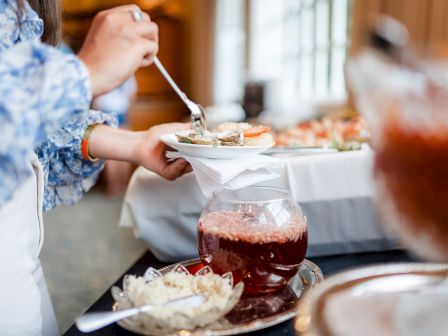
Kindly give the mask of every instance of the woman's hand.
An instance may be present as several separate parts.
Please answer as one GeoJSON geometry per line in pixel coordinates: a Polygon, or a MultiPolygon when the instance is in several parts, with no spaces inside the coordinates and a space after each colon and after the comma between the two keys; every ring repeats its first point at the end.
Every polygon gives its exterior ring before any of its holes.
{"type": "Polygon", "coordinates": [[[181,130],[185,130],[191,128],[191,124],[174,123],[170,123],[152,127],[147,131],[142,133],[140,141],[135,148],[135,157],[138,163],[148,169],[158,174],[168,180],[173,180],[187,173],[193,171],[189,163],[183,159],[178,159],[174,161],[167,161],[165,154],[170,148],[160,141],[160,136],[165,134],[174,133],[181,130]]]}
{"type": "Polygon", "coordinates": [[[183,159],[178,159],[174,161],[168,161],[165,156],[165,152],[170,149],[165,144],[160,141],[160,136],[165,134],[174,133],[178,131],[191,128],[191,124],[175,123],[169,123],[155,126],[146,131],[140,132],[134,132],[112,128],[104,125],[97,126],[92,133],[89,140],[89,154],[94,157],[101,159],[109,159],[121,161],[125,161],[140,165],[154,172],[168,180],[173,180],[193,170],[188,162],[183,159]]]}
{"type": "Polygon", "coordinates": [[[127,5],[100,12],[96,15],[78,56],[86,65],[90,74],[92,89],[92,95],[95,97],[110,91],[124,82],[140,67],[150,65],[158,50],[158,27],[149,17],[146,13],[142,13],[144,19],[136,23],[132,15],[132,11],[141,11],[137,5],[127,5]]]}

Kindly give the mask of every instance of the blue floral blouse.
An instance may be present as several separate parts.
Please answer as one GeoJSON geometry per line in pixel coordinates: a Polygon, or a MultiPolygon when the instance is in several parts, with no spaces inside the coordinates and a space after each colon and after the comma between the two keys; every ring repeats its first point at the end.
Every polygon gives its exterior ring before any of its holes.
{"type": "Polygon", "coordinates": [[[27,4],[19,25],[17,17],[17,6],[15,0],[0,0],[0,182],[0,205],[8,201],[18,187],[30,174],[28,166],[31,151],[35,151],[43,167],[45,180],[44,210],[49,210],[60,204],[73,204],[87,191],[93,186],[103,166],[102,161],[92,162],[83,160],[80,151],[80,145],[84,132],[88,125],[98,123],[117,124],[113,116],[89,109],[92,97],[88,72],[83,63],[74,55],[67,55],[39,41],[43,31],[43,22],[27,4]]]}

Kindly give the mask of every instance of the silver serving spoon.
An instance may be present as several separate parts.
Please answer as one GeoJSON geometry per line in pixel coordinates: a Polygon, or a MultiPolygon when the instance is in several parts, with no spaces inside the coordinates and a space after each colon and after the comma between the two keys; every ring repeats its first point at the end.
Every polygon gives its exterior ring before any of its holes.
{"type": "Polygon", "coordinates": [[[189,109],[191,113],[191,117],[193,128],[198,134],[203,135],[206,130],[206,120],[204,111],[201,105],[195,103],[189,99],[184,92],[180,90],[180,89],[168,73],[157,57],[154,58],[154,63],[170,85],[181,99],[186,105],[189,109]]]}
{"type": "MultiPolygon", "coordinates": [[[[191,113],[191,117],[193,129],[197,134],[203,135],[207,128],[206,125],[206,120],[204,111],[201,105],[197,104],[190,100],[184,92],[179,89],[178,85],[174,81],[160,61],[156,56],[153,61],[153,62],[164,77],[173,89],[189,109],[191,113]]],[[[142,11],[131,11],[134,21],[139,21],[143,19],[142,11]]]]}
{"type": "Polygon", "coordinates": [[[158,308],[165,307],[184,309],[192,309],[204,303],[206,299],[201,295],[192,295],[169,301],[161,305],[147,305],[128,309],[109,312],[99,312],[87,313],[80,317],[76,321],[76,325],[80,331],[85,333],[94,331],[125,318],[141,313],[147,312],[158,308]]]}

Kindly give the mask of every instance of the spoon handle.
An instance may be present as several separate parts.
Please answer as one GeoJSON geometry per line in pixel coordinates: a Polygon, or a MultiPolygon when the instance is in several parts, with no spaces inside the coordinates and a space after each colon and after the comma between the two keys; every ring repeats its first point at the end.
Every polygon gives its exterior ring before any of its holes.
{"type": "Polygon", "coordinates": [[[191,295],[172,300],[165,303],[161,306],[150,305],[109,312],[94,312],[85,314],[76,320],[76,325],[81,332],[92,332],[110,324],[134,315],[140,313],[148,312],[149,311],[162,306],[175,308],[189,309],[197,307],[205,302],[204,296],[197,294],[195,295],[191,295]]]}
{"type": "Polygon", "coordinates": [[[76,325],[80,331],[85,332],[91,332],[118,321],[134,315],[140,312],[145,311],[152,309],[152,306],[143,306],[145,307],[140,307],[123,310],[108,312],[97,312],[87,313],[82,316],[76,320],[76,325]]]}
{"type": "MultiPolygon", "coordinates": [[[[187,106],[190,110],[192,108],[190,107],[192,103],[187,97],[186,94],[182,91],[180,89],[174,81],[160,61],[156,55],[153,60],[154,63],[161,73],[181,99],[187,106]]],[[[137,11],[133,11],[132,14],[135,22],[141,21],[143,18],[141,12],[137,11]]]]}
{"type": "Polygon", "coordinates": [[[189,106],[190,102],[185,93],[182,91],[180,89],[169,74],[158,58],[159,57],[154,57],[153,61],[156,66],[167,81],[174,90],[187,106],[189,106]]]}

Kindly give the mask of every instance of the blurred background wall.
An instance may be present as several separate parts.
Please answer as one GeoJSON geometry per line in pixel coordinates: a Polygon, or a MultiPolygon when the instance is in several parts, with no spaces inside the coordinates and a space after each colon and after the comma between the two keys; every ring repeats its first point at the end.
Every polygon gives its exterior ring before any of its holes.
{"type": "MultiPolygon", "coordinates": [[[[158,23],[160,28],[160,58],[175,79],[193,99],[205,106],[216,105],[241,104],[249,117],[266,110],[268,114],[279,114],[293,118],[307,118],[318,112],[320,107],[333,106],[344,106],[348,96],[344,73],[344,67],[348,56],[358,53],[365,44],[366,29],[378,14],[391,15],[404,23],[409,29],[413,47],[419,51],[429,51],[439,54],[445,53],[444,45],[448,37],[448,1],[442,0],[144,0],[137,1],[115,0],[88,0],[72,1],[64,0],[64,9],[66,40],[75,50],[80,46],[93,16],[100,10],[127,3],[136,3],[158,23]]],[[[156,123],[181,120],[187,112],[155,67],[151,66],[137,72],[138,97],[129,114],[129,122],[132,129],[144,129],[156,123]]]]}
{"type": "MultiPolygon", "coordinates": [[[[211,104],[211,80],[212,48],[214,13],[214,1],[188,0],[154,0],[126,1],[110,0],[106,1],[90,0],[71,1],[65,0],[63,4],[64,16],[64,31],[65,41],[75,50],[79,49],[87,32],[93,17],[98,11],[119,5],[134,3],[138,4],[159,25],[160,35],[160,45],[159,58],[173,77],[186,92],[187,94],[206,105],[211,104]]],[[[138,94],[137,99],[133,105],[128,117],[130,128],[137,130],[146,129],[152,125],[160,123],[181,120],[187,112],[182,104],[158,71],[153,65],[137,72],[136,77],[138,84],[138,94]]]]}
{"type": "Polygon", "coordinates": [[[383,14],[393,16],[404,24],[409,31],[413,47],[418,51],[422,53],[433,53],[438,54],[444,50],[448,39],[448,1],[444,0],[355,0],[353,6],[351,45],[350,49],[353,54],[359,52],[365,44],[364,34],[370,22],[378,15],[383,14]]]}

